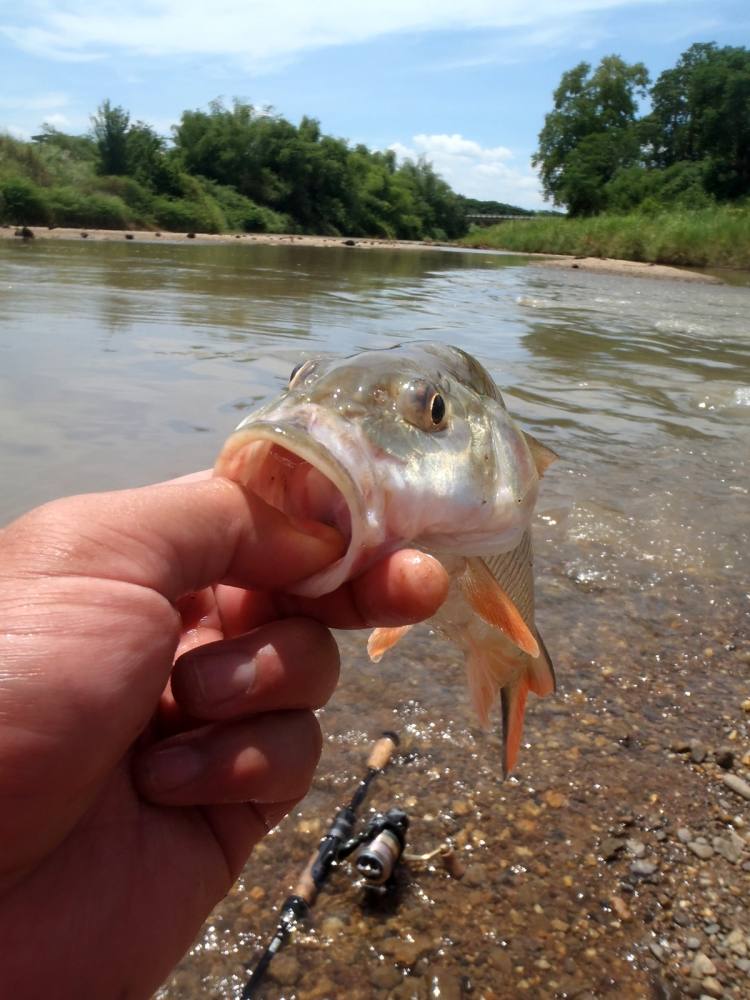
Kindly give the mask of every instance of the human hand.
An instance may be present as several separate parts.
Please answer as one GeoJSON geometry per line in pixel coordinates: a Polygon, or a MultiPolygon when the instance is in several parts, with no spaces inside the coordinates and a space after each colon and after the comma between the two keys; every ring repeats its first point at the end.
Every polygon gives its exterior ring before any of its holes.
{"type": "Polygon", "coordinates": [[[445,597],[448,577],[438,563],[419,552],[397,552],[333,594],[314,601],[283,594],[283,588],[323,568],[340,555],[343,540],[321,524],[300,530],[282,515],[226,479],[205,479],[56,501],[25,515],[0,534],[0,996],[92,999],[148,997],[190,945],[203,920],[238,875],[253,845],[306,793],[320,753],[321,735],[312,710],[327,701],[338,679],[338,653],[327,626],[403,625],[430,616],[445,597]]]}

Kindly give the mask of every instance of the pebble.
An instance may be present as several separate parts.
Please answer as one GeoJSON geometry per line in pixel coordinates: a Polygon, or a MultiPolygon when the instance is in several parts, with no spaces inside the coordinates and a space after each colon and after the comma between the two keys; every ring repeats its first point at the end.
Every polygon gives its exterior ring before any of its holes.
{"type": "Polygon", "coordinates": [[[699,938],[695,937],[689,937],[686,941],[686,949],[693,951],[697,951],[700,947],[701,942],[699,938]]]}
{"type": "Polygon", "coordinates": [[[714,850],[709,844],[698,841],[690,841],[688,844],[689,849],[698,857],[705,860],[713,856],[714,850]]]}
{"type": "Polygon", "coordinates": [[[430,978],[430,997],[439,998],[442,1000],[461,1000],[462,992],[461,982],[458,976],[452,972],[445,970],[433,974],[430,978]]]}
{"type": "Polygon", "coordinates": [[[735,928],[726,937],[725,942],[730,949],[736,954],[741,956],[745,956],[747,952],[747,947],[743,931],[739,928],[735,928]]]}
{"type": "Polygon", "coordinates": [[[599,850],[601,855],[605,861],[613,861],[617,856],[626,846],[626,841],[622,839],[614,838],[609,837],[602,840],[599,850]]]}
{"type": "Polygon", "coordinates": [[[687,843],[693,839],[691,831],[686,827],[680,827],[677,831],[677,836],[680,841],[684,843],[687,843]]]}
{"type": "Polygon", "coordinates": [[[697,764],[703,763],[706,759],[707,755],[707,749],[700,741],[694,741],[691,743],[690,752],[691,760],[697,764]]]}
{"type": "Polygon", "coordinates": [[[271,965],[269,971],[274,980],[282,985],[291,986],[297,982],[300,976],[301,970],[299,962],[293,955],[286,955],[282,954],[277,956],[271,965]]]}
{"type": "Polygon", "coordinates": [[[744,798],[750,801],[750,784],[735,774],[725,774],[722,779],[724,784],[733,791],[744,798]]]}
{"type": "Polygon", "coordinates": [[[645,877],[652,875],[656,872],[658,865],[655,860],[640,859],[635,861],[629,866],[632,873],[638,876],[645,877]]]}
{"type": "Polygon", "coordinates": [[[663,961],[664,955],[664,950],[658,943],[654,942],[649,942],[649,948],[652,953],[660,962],[663,961]]]}
{"type": "Polygon", "coordinates": [[[713,976],[716,972],[716,966],[705,953],[698,951],[694,957],[691,968],[691,974],[694,978],[701,979],[707,976],[713,976]]]}
{"type": "Polygon", "coordinates": [[[625,922],[631,920],[631,912],[623,900],[618,896],[613,896],[611,900],[613,908],[620,919],[625,922]]]}
{"type": "Polygon", "coordinates": [[[329,937],[334,937],[345,928],[345,922],[340,918],[336,916],[328,916],[322,923],[320,929],[322,934],[329,937]]]}
{"type": "Polygon", "coordinates": [[[487,873],[484,866],[474,862],[466,867],[463,877],[466,886],[477,887],[484,885],[487,880],[487,873]]]}
{"type": "Polygon", "coordinates": [[[634,839],[629,839],[627,842],[627,849],[631,855],[637,858],[641,858],[645,856],[646,850],[646,844],[634,839]]]}
{"type": "Polygon", "coordinates": [[[728,861],[733,864],[737,864],[741,856],[741,842],[738,844],[727,838],[714,837],[712,841],[714,850],[721,855],[728,861]]]}
{"type": "Polygon", "coordinates": [[[688,740],[676,739],[670,745],[670,751],[677,753],[688,753],[691,749],[691,742],[688,740]]]}
{"type": "Polygon", "coordinates": [[[704,991],[709,997],[716,998],[720,998],[724,996],[724,990],[722,984],[717,979],[712,976],[708,976],[702,980],[701,985],[704,991]]]}
{"type": "Polygon", "coordinates": [[[379,963],[372,971],[369,971],[369,977],[373,985],[382,989],[391,989],[398,985],[403,979],[402,973],[392,965],[383,963],[379,963]]]}

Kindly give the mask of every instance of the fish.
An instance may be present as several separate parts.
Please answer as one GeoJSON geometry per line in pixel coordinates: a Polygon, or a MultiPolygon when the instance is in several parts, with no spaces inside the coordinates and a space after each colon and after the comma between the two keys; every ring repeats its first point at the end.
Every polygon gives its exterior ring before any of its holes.
{"type": "MultiPolygon", "coordinates": [[[[347,548],[336,562],[289,588],[292,593],[316,598],[333,591],[387,554],[402,548],[417,548],[438,558],[450,576],[446,601],[427,624],[462,651],[471,698],[481,725],[487,728],[493,708],[500,701],[503,775],[508,777],[517,762],[528,692],[543,696],[556,690],[554,667],[535,622],[534,584],[531,524],[541,477],[557,455],[514,422],[495,382],[478,360],[460,348],[434,342],[414,342],[343,357],[309,357],[295,366],[285,392],[244,418],[227,440],[216,463],[214,473],[236,481],[291,517],[330,524],[344,536],[347,548]]],[[[375,663],[410,631],[411,626],[375,629],[368,640],[368,653],[375,663]]]]}

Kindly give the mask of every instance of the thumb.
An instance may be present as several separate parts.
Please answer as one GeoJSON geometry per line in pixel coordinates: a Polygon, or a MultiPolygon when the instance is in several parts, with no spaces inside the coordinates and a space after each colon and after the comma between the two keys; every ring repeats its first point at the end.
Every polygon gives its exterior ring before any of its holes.
{"type": "Polygon", "coordinates": [[[83,576],[132,583],[152,589],[172,602],[184,594],[224,580],[240,586],[269,590],[279,589],[315,573],[340,557],[346,547],[343,537],[333,529],[317,522],[296,522],[235,483],[218,477],[200,481],[166,484],[103,494],[82,495],[48,503],[10,525],[3,534],[5,567],[11,574],[16,563],[25,574],[83,576]]]}

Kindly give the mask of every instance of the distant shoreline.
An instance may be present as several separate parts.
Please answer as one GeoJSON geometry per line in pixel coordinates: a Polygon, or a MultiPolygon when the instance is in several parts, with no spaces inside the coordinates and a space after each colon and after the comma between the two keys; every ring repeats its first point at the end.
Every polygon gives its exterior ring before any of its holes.
{"type": "MultiPolygon", "coordinates": [[[[232,245],[238,243],[265,246],[295,246],[321,248],[344,247],[351,249],[442,250],[466,251],[472,249],[461,244],[353,237],[296,235],[263,233],[233,234],[196,233],[190,236],[184,232],[137,230],[118,230],[85,228],[50,228],[43,226],[30,226],[29,230],[34,234],[33,239],[67,241],[117,242],[206,244],[213,243],[232,245]]],[[[475,247],[489,253],[501,253],[527,257],[533,266],[572,268],[587,272],[718,284],[722,281],[714,276],[673,266],[616,259],[553,254],[542,254],[517,251],[499,251],[494,248],[475,247]]],[[[0,239],[21,240],[14,226],[0,226],[0,239]]]]}

